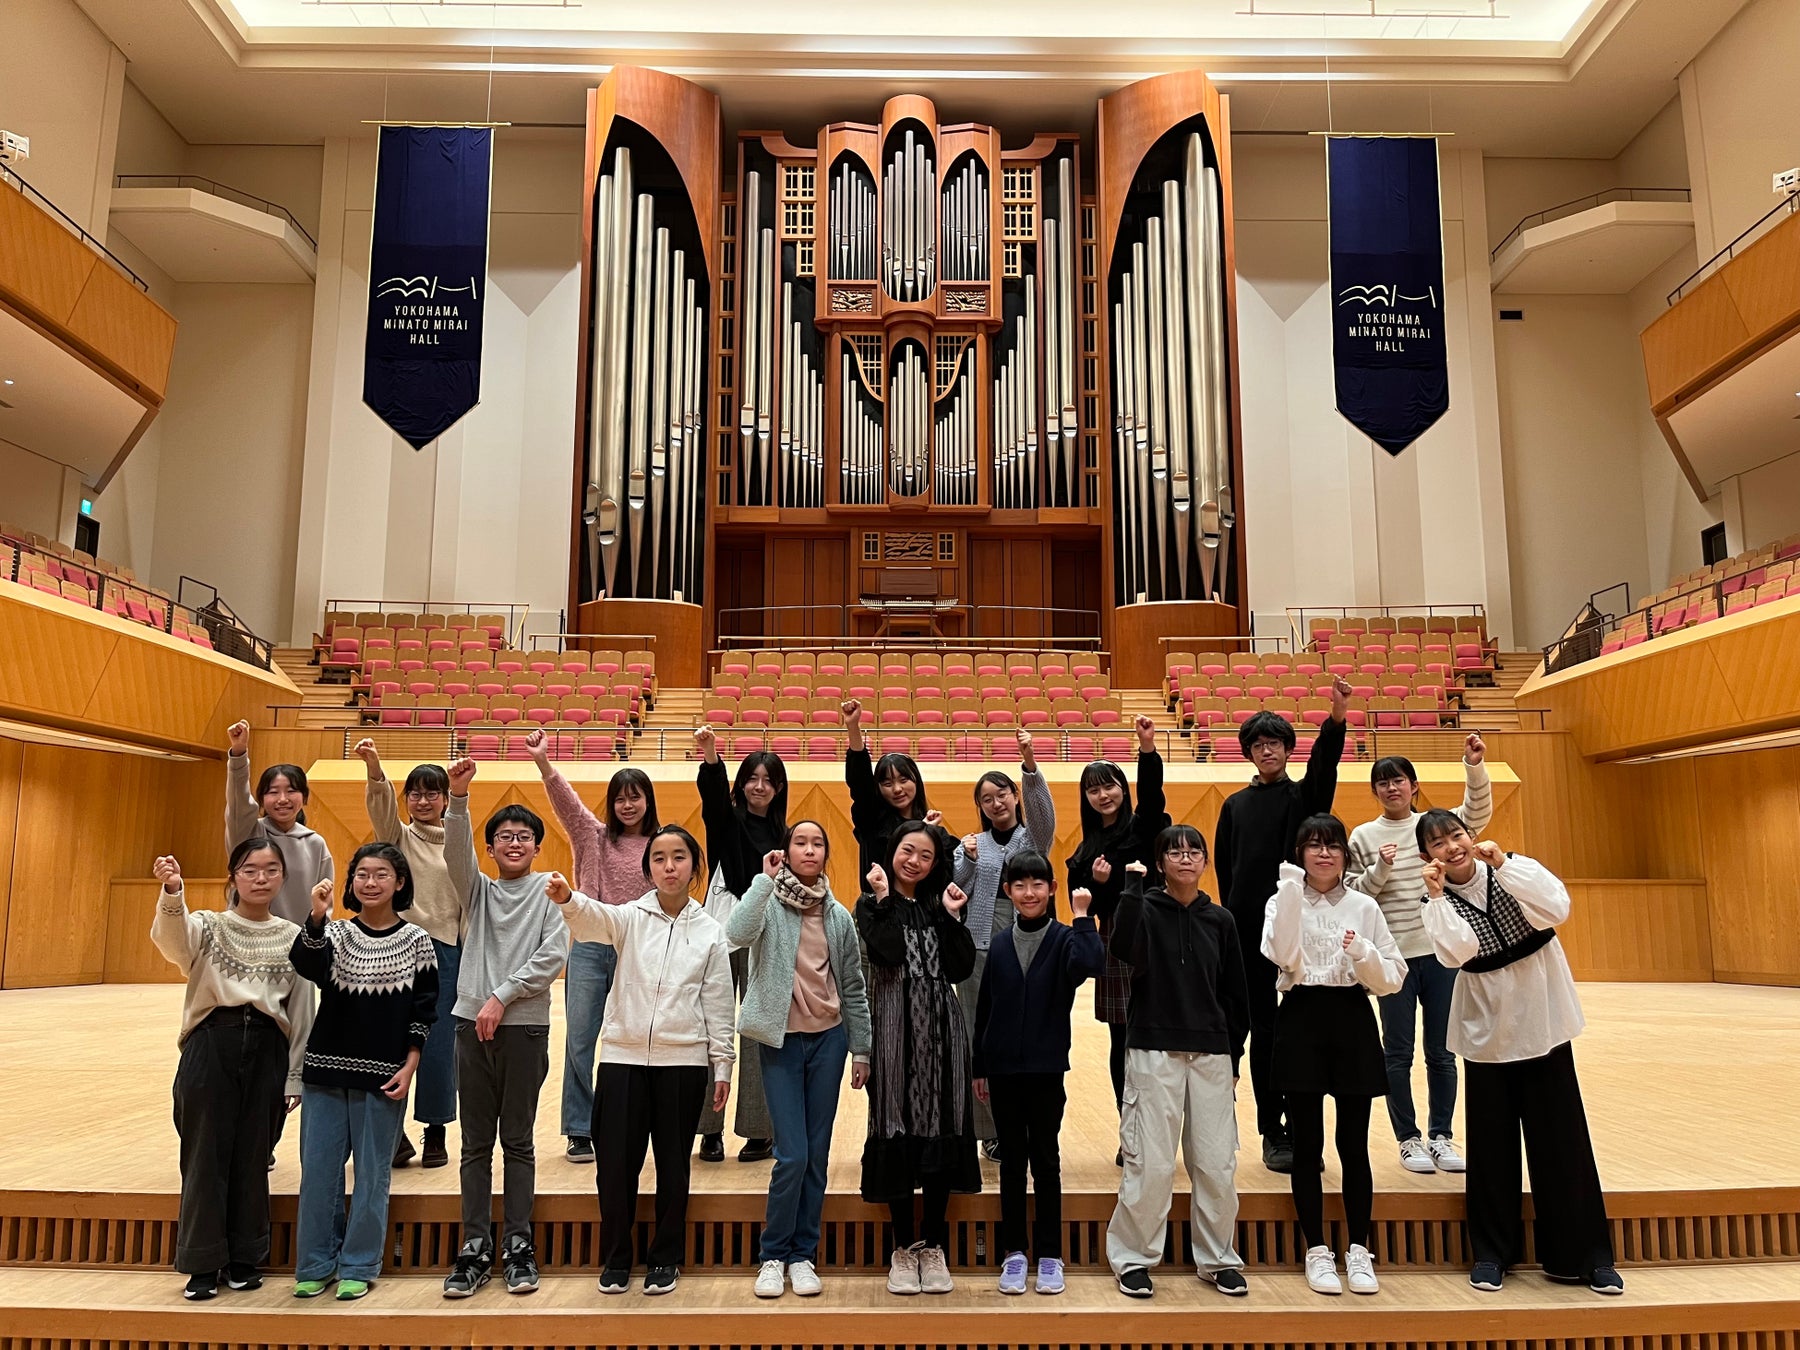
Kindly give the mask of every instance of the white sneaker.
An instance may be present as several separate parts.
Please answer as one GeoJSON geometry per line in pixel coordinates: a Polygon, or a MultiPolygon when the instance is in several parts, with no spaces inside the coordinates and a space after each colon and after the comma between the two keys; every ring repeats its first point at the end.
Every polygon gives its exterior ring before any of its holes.
{"type": "Polygon", "coordinates": [[[926,1294],[944,1294],[954,1291],[954,1284],[947,1267],[946,1255],[940,1247],[923,1247],[917,1251],[920,1291],[926,1294]]]}
{"type": "Polygon", "coordinates": [[[754,1293],[757,1298],[770,1299],[781,1297],[785,1289],[785,1266],[780,1260],[766,1260],[761,1265],[754,1287],[754,1293]]]}
{"type": "Polygon", "coordinates": [[[887,1287],[890,1293],[898,1295],[914,1295],[921,1292],[918,1254],[914,1249],[896,1247],[892,1255],[887,1287]]]}
{"type": "Polygon", "coordinates": [[[1399,1151],[1401,1166],[1411,1172],[1425,1174],[1433,1173],[1436,1169],[1431,1153],[1421,1138],[1414,1136],[1400,1142],[1399,1151]]]}
{"type": "Polygon", "coordinates": [[[794,1293],[799,1296],[810,1297],[819,1295],[823,1289],[813,1261],[803,1260],[792,1263],[788,1270],[789,1282],[794,1293]]]}
{"type": "Polygon", "coordinates": [[[1307,1283],[1311,1289],[1322,1294],[1337,1295],[1342,1293],[1342,1285],[1336,1270],[1335,1255],[1329,1247],[1321,1245],[1310,1248],[1305,1252],[1305,1266],[1307,1283]]]}
{"type": "Polygon", "coordinates": [[[1438,1170],[1449,1173],[1462,1173],[1466,1171],[1466,1163],[1449,1137],[1435,1137],[1430,1141],[1429,1148],[1430,1156],[1438,1170]]]}
{"type": "Polygon", "coordinates": [[[1379,1285],[1373,1270],[1372,1254],[1364,1247],[1353,1243],[1348,1249],[1345,1259],[1345,1268],[1348,1286],[1351,1292],[1359,1294],[1373,1294],[1378,1292],[1379,1285]]]}

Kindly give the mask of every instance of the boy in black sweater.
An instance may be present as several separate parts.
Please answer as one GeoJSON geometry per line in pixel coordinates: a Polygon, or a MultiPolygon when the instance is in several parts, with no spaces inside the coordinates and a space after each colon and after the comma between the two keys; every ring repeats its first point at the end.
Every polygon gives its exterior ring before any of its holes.
{"type": "Polygon", "coordinates": [[[1036,1292],[1050,1296],[1063,1291],[1059,1134],[1066,1102],[1063,1078],[1069,1067],[1072,1006],[1079,984],[1102,973],[1105,953],[1094,920],[1088,916],[1089,891],[1072,892],[1073,927],[1061,924],[1052,915],[1055,888],[1054,869],[1044,854],[1028,849],[1006,860],[999,888],[1015,909],[1014,926],[994,936],[977,1002],[972,1070],[976,1097],[990,1104],[1000,1143],[1001,1205],[1000,1243],[1005,1255],[998,1290],[1005,1295],[1026,1292],[1026,1168],[1029,1163],[1038,1204],[1032,1242],[1037,1258],[1036,1292]]]}
{"type": "Polygon", "coordinates": [[[1299,825],[1307,816],[1332,812],[1339,764],[1345,746],[1347,702],[1352,687],[1341,677],[1334,681],[1330,717],[1321,727],[1309,755],[1305,778],[1297,783],[1286,772],[1297,738],[1292,724],[1278,714],[1262,711],[1249,718],[1238,730],[1241,748],[1257,772],[1249,785],[1226,798],[1216,827],[1214,854],[1221,902],[1235,919],[1250,1001],[1250,1065],[1264,1165],[1279,1174],[1291,1171],[1294,1151],[1285,1123],[1283,1099],[1273,1086],[1272,1065],[1277,969],[1259,950],[1265,908],[1277,888],[1280,864],[1291,859],[1299,825]]]}
{"type": "Polygon", "coordinates": [[[1123,1294],[1147,1299],[1153,1292],[1150,1270],[1162,1260],[1170,1208],[1176,1145],[1180,1144],[1191,1187],[1191,1250],[1198,1274],[1225,1295],[1244,1295],[1248,1289],[1234,1245],[1237,1210],[1235,1085],[1249,1024],[1248,1002],[1236,924],[1198,888],[1208,860],[1203,835],[1183,823],[1161,830],[1151,852],[1162,884],[1144,888],[1144,864],[1129,862],[1109,944],[1110,954],[1131,967],[1121,1145],[1124,1164],[1119,1200],[1107,1232],[1107,1258],[1123,1294]]]}

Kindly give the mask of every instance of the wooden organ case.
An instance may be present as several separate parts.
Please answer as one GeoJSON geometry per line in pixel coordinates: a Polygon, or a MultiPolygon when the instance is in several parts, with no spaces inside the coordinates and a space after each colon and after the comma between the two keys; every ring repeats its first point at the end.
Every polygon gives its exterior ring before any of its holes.
{"type": "Polygon", "coordinates": [[[1010,150],[990,126],[942,123],[925,97],[889,98],[878,123],[831,123],[808,149],[776,133],[742,133],[721,194],[701,164],[719,115],[711,96],[669,75],[618,68],[595,94],[590,107],[586,272],[571,605],[580,632],[650,632],[700,648],[744,638],[858,641],[905,635],[983,640],[1126,642],[1161,677],[1161,635],[1238,632],[1243,533],[1231,486],[1238,481],[1228,173],[1223,101],[1198,73],[1147,80],[1103,101],[1093,193],[1079,136],[1046,133],[1010,150]]]}

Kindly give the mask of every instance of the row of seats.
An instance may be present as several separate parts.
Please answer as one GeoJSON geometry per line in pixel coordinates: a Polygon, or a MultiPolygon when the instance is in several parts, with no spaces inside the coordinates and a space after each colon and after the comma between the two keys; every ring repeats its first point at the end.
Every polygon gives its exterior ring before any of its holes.
{"type": "MultiPolygon", "coordinates": [[[[1315,684],[1289,677],[1276,681],[1253,679],[1241,682],[1234,677],[1223,677],[1215,684],[1198,677],[1183,684],[1170,708],[1180,714],[1184,725],[1192,721],[1195,708],[1203,701],[1221,699],[1228,702],[1241,699],[1266,700],[1278,698],[1294,701],[1329,700],[1334,686],[1330,678],[1315,684]]],[[[1408,676],[1390,672],[1378,677],[1357,673],[1348,677],[1351,699],[1365,701],[1372,698],[1424,698],[1440,709],[1450,710],[1454,703],[1451,694],[1461,695],[1461,687],[1448,683],[1441,675],[1423,674],[1408,676]]]]}
{"type": "MultiPolygon", "coordinates": [[[[865,703],[864,720],[874,728],[917,726],[967,727],[1117,725],[1125,721],[1120,699],[1104,693],[1091,699],[1071,696],[1053,700],[1042,697],[1012,698],[1008,696],[951,698],[899,695],[865,703]]],[[[843,721],[838,701],[831,696],[735,697],[716,689],[707,692],[702,703],[702,720],[717,727],[786,725],[840,728],[843,721]]]]}
{"type": "Polygon", "coordinates": [[[506,649],[424,659],[416,653],[398,660],[370,656],[351,674],[352,693],[375,698],[382,688],[402,687],[416,693],[572,693],[616,693],[627,685],[644,701],[654,703],[656,687],[654,656],[648,651],[587,653],[532,652],[506,649]]]}
{"type": "Polygon", "coordinates": [[[921,678],[1003,676],[1016,679],[1034,676],[1098,676],[1105,668],[1105,654],[1085,651],[1043,650],[969,652],[894,648],[877,651],[806,650],[802,651],[727,651],[714,665],[714,682],[721,676],[742,680],[754,675],[775,679],[788,675],[800,677],[901,676],[909,674],[921,678]]]}
{"type": "MultiPolygon", "coordinates": [[[[1643,604],[1647,607],[1710,584],[1726,585],[1734,578],[1768,565],[1800,559],[1800,534],[1795,534],[1773,543],[1746,550],[1726,559],[1673,577],[1668,588],[1646,599],[1643,604]]],[[[1759,584],[1761,580],[1748,583],[1753,586],[1759,584]]]]}
{"type": "Polygon", "coordinates": [[[1299,697],[1306,693],[1328,691],[1335,678],[1346,678],[1354,687],[1398,683],[1424,684],[1429,688],[1457,688],[1464,671],[1438,653],[1367,650],[1353,658],[1337,653],[1298,653],[1242,654],[1170,652],[1165,661],[1165,693],[1171,706],[1189,690],[1197,688],[1229,697],[1260,691],[1299,697]]]}
{"type": "Polygon", "coordinates": [[[716,674],[709,692],[719,696],[745,698],[825,698],[835,700],[968,699],[1078,698],[1090,701],[1108,696],[1112,692],[1105,673],[1076,677],[1068,674],[1007,676],[1003,674],[965,675],[892,674],[888,675],[808,675],[786,671],[777,678],[762,673],[743,676],[716,674]]]}
{"type": "Polygon", "coordinates": [[[362,712],[363,720],[384,726],[440,727],[449,726],[466,727],[481,723],[503,726],[514,723],[585,725],[592,723],[621,726],[638,725],[642,717],[639,703],[629,695],[597,695],[574,693],[562,695],[476,694],[414,694],[403,691],[387,692],[362,712]]]}
{"type": "MultiPolygon", "coordinates": [[[[1259,711],[1278,713],[1292,723],[1320,727],[1330,715],[1330,699],[1323,697],[1297,698],[1275,695],[1266,697],[1243,696],[1237,697],[1198,696],[1182,703],[1182,725],[1204,730],[1223,725],[1242,725],[1259,711]]],[[[1435,697],[1419,694],[1396,696],[1377,694],[1350,698],[1345,718],[1350,728],[1433,730],[1457,725],[1459,713],[1435,697]]]]}
{"type": "Polygon", "coordinates": [[[1601,654],[1608,654],[1643,643],[1653,636],[1663,636],[1707,623],[1726,615],[1740,613],[1765,604],[1800,594],[1800,570],[1793,574],[1766,579],[1755,587],[1739,589],[1726,598],[1703,594],[1667,602],[1628,614],[1602,643],[1601,654]]]}
{"type": "Polygon", "coordinates": [[[167,595],[119,578],[111,571],[91,571],[77,563],[27,547],[10,537],[0,544],[0,579],[11,582],[160,631],[210,650],[214,645],[204,625],[188,623],[167,595]]]}
{"type": "Polygon", "coordinates": [[[635,707],[649,699],[650,690],[644,675],[636,672],[610,673],[552,671],[546,674],[527,672],[507,674],[484,667],[449,671],[419,670],[404,672],[381,670],[370,672],[365,686],[371,703],[378,703],[397,691],[417,696],[445,695],[453,698],[471,694],[490,697],[505,694],[527,697],[543,695],[558,697],[577,694],[596,697],[612,695],[626,696],[635,707]]]}
{"type": "Polygon", "coordinates": [[[1497,644],[1479,630],[1467,629],[1448,633],[1345,634],[1341,633],[1315,633],[1307,647],[1308,651],[1329,658],[1328,663],[1355,664],[1388,656],[1418,657],[1445,661],[1457,669],[1474,672],[1491,672],[1497,669],[1497,644]]]}

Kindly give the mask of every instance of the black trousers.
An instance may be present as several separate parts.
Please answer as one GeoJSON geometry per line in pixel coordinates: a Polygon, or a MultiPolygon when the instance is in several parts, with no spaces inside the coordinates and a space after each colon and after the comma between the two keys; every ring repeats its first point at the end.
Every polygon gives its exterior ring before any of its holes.
{"type": "Polygon", "coordinates": [[[1036,1205],[1030,1252],[1037,1258],[1062,1257],[1061,1192],[1059,1138],[1066,1102],[1063,1074],[1023,1074],[991,1077],[988,1081],[990,1104],[1000,1144],[1001,1221],[998,1234],[1001,1253],[1026,1251],[1027,1204],[1026,1175],[1029,1166],[1036,1205]]]}
{"type": "Polygon", "coordinates": [[[600,1246],[603,1269],[629,1270],[633,1264],[633,1235],[636,1223],[638,1184],[648,1144],[655,1161],[655,1228],[643,1258],[648,1266],[679,1266],[683,1254],[693,1141],[701,1111],[709,1097],[710,1073],[706,1066],[683,1065],[654,1067],[600,1063],[591,1131],[596,1145],[598,1198],[601,1214],[600,1246]]]}
{"type": "MultiPolygon", "coordinates": [[[[1291,1189],[1302,1234],[1308,1247],[1325,1245],[1320,1172],[1324,1145],[1324,1095],[1315,1093],[1290,1093],[1285,1097],[1294,1150],[1291,1189]]],[[[1342,1197],[1346,1216],[1346,1243],[1367,1246],[1370,1234],[1373,1184],[1368,1151],[1368,1131],[1372,1098],[1364,1096],[1334,1097],[1336,1108],[1335,1142],[1343,1177],[1342,1197]]]]}
{"type": "Polygon", "coordinates": [[[271,1018],[246,1007],[215,1009],[184,1041],[173,1087],[173,1118],[180,1140],[181,1192],[174,1268],[185,1275],[217,1271],[229,1263],[266,1264],[270,1250],[268,1164],[284,1102],[290,1042],[271,1018]]]}
{"type": "Polygon", "coordinates": [[[1109,1070],[1115,1098],[1115,1106],[1122,1110],[1128,1030],[1126,1023],[1108,1023],[1109,1041],[1109,1070]]]}
{"type": "Polygon", "coordinates": [[[1285,1133],[1284,1121],[1285,1099],[1274,1087],[1273,1066],[1275,1023],[1278,1004],[1276,989],[1278,969],[1259,949],[1264,916],[1259,908],[1253,913],[1234,913],[1247,985],[1250,1026],[1248,1063],[1255,1100],[1258,1133],[1265,1138],[1285,1133]]]}
{"type": "Polygon", "coordinates": [[[1520,1144],[1522,1134],[1535,1212],[1536,1255],[1547,1276],[1580,1279],[1614,1263],[1609,1224],[1570,1044],[1565,1043],[1541,1058],[1508,1063],[1465,1062],[1467,1146],[1467,1216],[1474,1261],[1509,1267],[1523,1257],[1520,1144]]]}
{"type": "Polygon", "coordinates": [[[921,1240],[927,1245],[947,1250],[949,1233],[947,1218],[950,1184],[947,1175],[935,1174],[925,1178],[923,1185],[923,1222],[915,1223],[913,1196],[888,1201],[894,1250],[910,1247],[921,1240]]]}

